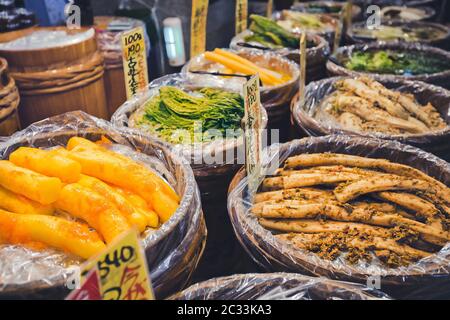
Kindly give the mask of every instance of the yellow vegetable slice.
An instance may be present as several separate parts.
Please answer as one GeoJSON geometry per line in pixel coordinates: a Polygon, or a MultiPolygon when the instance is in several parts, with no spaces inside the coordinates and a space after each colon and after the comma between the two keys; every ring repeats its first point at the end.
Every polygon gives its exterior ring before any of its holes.
{"type": "Polygon", "coordinates": [[[81,172],[81,165],[73,160],[54,153],[50,151],[41,150],[36,148],[21,147],[10,155],[9,160],[16,165],[21,167],[26,168],[49,177],[58,177],[62,182],[71,183],[77,182],[80,178],[81,172]]]}
{"type": "Polygon", "coordinates": [[[174,214],[178,207],[178,203],[175,202],[169,197],[165,194],[161,192],[154,192],[151,196],[151,202],[154,208],[154,209],[160,218],[163,223],[169,220],[172,215],[174,214]]]}
{"type": "Polygon", "coordinates": [[[277,72],[259,66],[251,61],[240,56],[232,52],[217,48],[217,49],[214,50],[215,53],[231,59],[236,61],[237,62],[252,68],[252,69],[257,70],[260,75],[263,73],[267,75],[268,77],[272,79],[273,82],[280,82],[280,85],[283,80],[283,75],[277,72]]]}
{"type": "Polygon", "coordinates": [[[64,187],[61,192],[61,196],[55,204],[55,207],[68,213],[73,216],[85,221],[99,232],[103,237],[107,243],[111,243],[115,238],[132,227],[127,220],[115,206],[103,196],[79,184],[69,184],[64,187]]]}
{"type": "Polygon", "coordinates": [[[159,225],[159,219],[158,215],[154,211],[152,206],[146,202],[143,198],[132,192],[128,190],[125,190],[119,187],[115,186],[110,186],[113,188],[123,196],[141,213],[146,216],[147,220],[147,225],[153,228],[157,228],[159,225]]]}
{"type": "Polygon", "coordinates": [[[0,185],[11,191],[24,196],[41,204],[46,205],[51,204],[57,200],[61,191],[62,183],[60,178],[48,177],[24,168],[19,167],[8,161],[2,160],[0,162],[0,185]]]}
{"type": "Polygon", "coordinates": [[[276,85],[281,84],[281,81],[277,79],[275,80],[269,76],[265,73],[261,73],[259,69],[256,69],[247,65],[244,65],[234,60],[224,56],[211,52],[205,52],[204,55],[206,59],[222,64],[226,67],[246,75],[253,75],[259,73],[260,79],[267,85],[272,86],[276,85]]]}
{"type": "Polygon", "coordinates": [[[25,214],[48,215],[52,215],[54,211],[53,205],[43,205],[27,198],[23,196],[12,192],[0,186],[0,208],[14,213],[25,214]]]}
{"type": "MultiPolygon", "coordinates": [[[[146,167],[124,156],[116,154],[90,142],[72,138],[69,142],[68,147],[71,148],[70,157],[81,164],[83,174],[97,178],[103,181],[132,191],[142,197],[148,203],[152,203],[152,193],[164,193],[170,202],[167,207],[175,208],[174,213],[179,202],[179,197],[171,187],[162,179],[146,167]]],[[[154,207],[156,212],[163,222],[167,217],[167,209],[163,212],[159,212],[158,208],[154,207]]]]}
{"type": "Polygon", "coordinates": [[[90,177],[82,174],[80,181],[78,183],[83,186],[93,190],[95,192],[100,194],[106,198],[114,204],[117,208],[127,219],[130,224],[135,226],[138,228],[139,232],[143,232],[146,228],[147,224],[147,219],[146,215],[139,210],[135,209],[133,205],[123,196],[116,190],[107,184],[100,180],[96,178],[90,177]]]}
{"type": "Polygon", "coordinates": [[[97,233],[84,224],[66,220],[58,217],[41,215],[23,215],[0,210],[0,242],[6,244],[20,244],[25,245],[36,242],[76,255],[85,259],[92,257],[105,249],[105,245],[97,233]]]}

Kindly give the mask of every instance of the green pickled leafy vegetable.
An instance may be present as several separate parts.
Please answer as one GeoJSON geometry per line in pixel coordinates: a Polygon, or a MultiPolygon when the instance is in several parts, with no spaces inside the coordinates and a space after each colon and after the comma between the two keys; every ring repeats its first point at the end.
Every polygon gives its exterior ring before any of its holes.
{"type": "Polygon", "coordinates": [[[254,34],[246,37],[245,41],[250,42],[252,41],[260,43],[270,48],[280,48],[284,47],[291,48],[299,48],[299,39],[297,36],[281,27],[274,21],[265,17],[257,15],[250,15],[251,22],[250,29],[254,34]]]}
{"type": "Polygon", "coordinates": [[[344,63],[345,67],[351,70],[385,74],[410,75],[431,74],[444,71],[450,69],[450,61],[434,56],[416,52],[401,52],[389,50],[377,50],[379,51],[357,52],[353,53],[348,61],[344,63]]]}
{"type": "Polygon", "coordinates": [[[147,102],[144,107],[144,113],[137,122],[137,126],[149,128],[152,132],[168,142],[175,143],[186,143],[210,141],[219,135],[222,137],[226,137],[226,130],[235,130],[240,128],[240,124],[244,114],[244,101],[240,94],[212,88],[205,88],[194,91],[190,94],[174,87],[167,86],[160,88],[159,94],[147,102]],[[205,133],[213,128],[216,132],[215,136],[209,136],[205,133]]]}

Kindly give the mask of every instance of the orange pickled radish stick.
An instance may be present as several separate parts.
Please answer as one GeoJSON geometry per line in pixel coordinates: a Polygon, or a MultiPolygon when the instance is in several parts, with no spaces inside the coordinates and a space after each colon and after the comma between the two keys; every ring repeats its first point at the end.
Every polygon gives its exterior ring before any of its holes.
{"type": "Polygon", "coordinates": [[[42,150],[35,148],[21,147],[10,155],[9,160],[16,165],[50,177],[56,177],[66,183],[72,183],[76,182],[80,179],[81,171],[81,165],[72,159],[62,156],[50,151],[42,150]]]}
{"type": "Polygon", "coordinates": [[[132,227],[127,220],[115,206],[103,196],[79,184],[69,184],[64,187],[61,192],[61,196],[55,204],[56,208],[64,211],[75,217],[85,221],[92,227],[98,231],[103,237],[107,243],[111,243],[115,238],[132,227]]]}
{"type": "Polygon", "coordinates": [[[106,247],[97,232],[91,230],[88,226],[84,224],[63,219],[58,217],[41,215],[28,215],[18,214],[0,210],[0,243],[9,244],[22,244],[24,245],[36,243],[42,243],[46,245],[78,256],[87,259],[101,252],[106,247]]]}
{"type": "Polygon", "coordinates": [[[213,51],[217,54],[224,56],[244,65],[246,65],[251,68],[255,70],[257,70],[260,75],[263,73],[267,75],[269,77],[275,82],[280,82],[279,84],[283,83],[282,82],[283,75],[269,69],[261,67],[247,59],[244,58],[232,52],[228,51],[218,48],[217,48],[213,51]]]}
{"type": "Polygon", "coordinates": [[[164,193],[160,192],[154,192],[151,196],[151,202],[154,209],[160,218],[163,223],[169,220],[172,215],[174,214],[177,209],[179,205],[164,193]]]}
{"type": "Polygon", "coordinates": [[[78,183],[83,186],[90,189],[95,192],[103,196],[115,205],[120,212],[125,216],[130,224],[136,226],[139,232],[143,232],[147,226],[147,218],[145,214],[135,208],[128,200],[112,187],[100,180],[96,178],[91,177],[84,175],[82,175],[78,183]]]}
{"type": "Polygon", "coordinates": [[[21,214],[52,215],[54,212],[54,207],[51,205],[43,205],[39,203],[29,199],[23,196],[10,191],[0,186],[0,208],[7,211],[21,214]]]}
{"type": "MultiPolygon", "coordinates": [[[[119,166],[118,169],[127,167],[126,169],[122,169],[116,174],[124,174],[124,178],[128,176],[127,170],[131,170],[136,176],[133,177],[133,180],[148,180],[149,184],[153,183],[170,196],[174,201],[179,202],[180,199],[176,192],[160,177],[149,169],[133,160],[125,156],[112,151],[83,138],[77,137],[73,137],[68,141],[67,149],[70,150],[73,156],[73,152],[80,153],[85,152],[90,153],[94,150],[96,150],[98,156],[102,155],[104,157],[110,156],[114,161],[109,162],[119,166]],[[138,178],[140,174],[142,178],[138,178]]],[[[132,188],[127,186],[131,184],[123,181],[123,179],[116,178],[108,180],[86,172],[82,172],[88,175],[96,177],[104,181],[130,190],[140,195],[145,199],[146,198],[134,189],[140,189],[136,185],[132,188]],[[123,183],[117,183],[117,181],[121,182],[123,183]]],[[[74,155],[75,160],[82,160],[75,155],[74,155]]],[[[84,170],[83,163],[88,164],[83,160],[82,166],[84,170]]],[[[140,183],[145,183],[144,181],[140,183]]]]}
{"type": "Polygon", "coordinates": [[[111,186],[113,188],[123,196],[140,212],[146,216],[147,220],[147,225],[153,228],[157,228],[159,225],[159,217],[153,209],[152,205],[147,203],[143,198],[132,192],[128,190],[125,190],[119,187],[111,186]]]}
{"type": "Polygon", "coordinates": [[[57,200],[61,191],[62,183],[59,178],[52,177],[48,177],[30,170],[17,166],[10,161],[0,160],[0,185],[11,191],[24,196],[41,204],[46,205],[51,204],[57,200]]]}
{"type": "Polygon", "coordinates": [[[282,82],[278,80],[273,80],[273,78],[264,73],[261,73],[253,68],[246,65],[241,64],[234,60],[224,56],[215,53],[209,52],[205,52],[204,55],[206,59],[222,64],[226,67],[241,73],[248,75],[253,75],[259,73],[260,77],[263,82],[268,85],[276,85],[282,82]]]}

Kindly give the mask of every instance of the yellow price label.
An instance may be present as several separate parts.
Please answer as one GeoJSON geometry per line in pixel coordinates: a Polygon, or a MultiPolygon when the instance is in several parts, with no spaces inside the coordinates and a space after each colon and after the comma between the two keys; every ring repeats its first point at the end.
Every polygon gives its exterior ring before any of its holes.
{"type": "Polygon", "coordinates": [[[262,119],[260,93],[260,79],[258,73],[250,78],[244,85],[243,92],[244,90],[245,116],[245,139],[246,161],[246,167],[248,180],[249,190],[251,194],[256,192],[262,179],[262,168],[261,164],[262,150],[262,119]]]}
{"type": "Polygon", "coordinates": [[[248,0],[236,0],[236,18],[235,16],[236,23],[236,27],[235,29],[237,35],[247,29],[248,19],[248,0]]]}
{"type": "Polygon", "coordinates": [[[124,33],[122,36],[123,64],[125,77],[125,82],[127,94],[127,98],[129,99],[139,92],[143,90],[147,87],[149,82],[145,40],[144,31],[142,27],[137,28],[124,33]]]}
{"type": "Polygon", "coordinates": [[[306,33],[307,32],[303,31],[300,38],[300,78],[299,91],[299,95],[300,103],[303,103],[304,99],[305,91],[306,75],[307,53],[306,48],[307,50],[307,38],[306,33]]]}
{"type": "Polygon", "coordinates": [[[100,281],[100,293],[103,300],[154,300],[154,295],[150,280],[147,264],[144,252],[141,246],[138,232],[134,229],[130,229],[111,244],[108,247],[105,251],[95,258],[87,262],[82,270],[82,277],[85,277],[92,268],[97,268],[100,281]]]}
{"type": "Polygon", "coordinates": [[[272,18],[273,13],[274,1],[272,0],[268,0],[267,9],[267,16],[268,18],[272,18]]]}
{"type": "Polygon", "coordinates": [[[209,0],[192,0],[192,6],[191,29],[191,37],[190,56],[193,57],[203,53],[206,49],[206,29],[209,0]]]}

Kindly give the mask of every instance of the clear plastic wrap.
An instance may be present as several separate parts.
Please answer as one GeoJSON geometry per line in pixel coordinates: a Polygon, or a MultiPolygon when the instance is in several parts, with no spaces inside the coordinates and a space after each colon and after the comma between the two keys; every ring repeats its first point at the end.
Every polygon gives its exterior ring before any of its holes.
{"type": "MultiPolygon", "coordinates": [[[[308,41],[313,43],[314,47],[307,48],[307,81],[313,81],[325,77],[325,64],[330,54],[330,45],[322,36],[309,34],[307,36],[308,41]]],[[[297,63],[300,63],[300,49],[285,48],[280,49],[268,49],[264,51],[273,53],[287,58],[297,63]]],[[[246,48],[241,44],[246,43],[245,38],[253,33],[251,32],[253,31],[247,30],[235,36],[231,41],[230,48],[237,51],[244,49],[248,50],[263,51],[255,48],[246,48]]],[[[257,43],[253,44],[257,46],[261,46],[257,43]]]]}
{"type": "MultiPolygon", "coordinates": [[[[115,151],[124,154],[144,163],[163,177],[182,197],[180,205],[173,217],[157,230],[146,230],[142,238],[154,290],[157,298],[163,298],[181,289],[186,285],[202,254],[206,239],[206,232],[197,185],[190,167],[186,160],[177,156],[167,145],[124,128],[115,128],[109,123],[78,111],[68,113],[38,122],[15,134],[7,140],[0,143],[0,152],[2,160],[8,158],[9,154],[22,145],[40,148],[51,148],[57,146],[64,146],[71,137],[79,136],[96,141],[104,136],[114,142],[115,151]]],[[[25,299],[63,299],[68,292],[65,286],[67,279],[73,275],[74,267],[83,261],[53,250],[35,251],[18,246],[2,245],[0,249],[0,298],[25,299]]]]}
{"type": "MultiPolygon", "coordinates": [[[[270,231],[262,227],[255,216],[249,211],[252,204],[248,193],[247,182],[244,171],[240,171],[235,177],[231,185],[228,200],[228,210],[236,234],[240,242],[256,263],[266,270],[286,272],[305,273],[317,276],[323,276],[336,280],[355,282],[366,284],[375,279],[379,280],[380,290],[396,298],[423,298],[428,299],[439,298],[450,290],[450,243],[439,252],[406,267],[389,268],[381,264],[360,262],[356,265],[350,265],[341,257],[333,261],[326,260],[313,253],[295,248],[286,242],[278,240],[270,231]]],[[[449,163],[419,149],[396,142],[352,136],[334,135],[321,137],[297,140],[281,145],[274,145],[266,150],[265,163],[276,161],[279,165],[273,166],[265,174],[270,174],[290,156],[307,153],[321,153],[326,152],[356,155],[365,157],[386,159],[394,162],[408,165],[422,171],[447,185],[450,185],[450,167],[449,163]]]]}
{"type": "MultiPolygon", "coordinates": [[[[380,28],[387,27],[398,27],[399,33],[396,35],[390,35],[392,39],[377,38],[376,35],[371,34],[366,22],[361,22],[352,24],[352,30],[347,30],[346,39],[350,44],[359,43],[366,43],[379,40],[388,41],[402,41],[418,43],[439,47],[444,49],[448,48],[448,44],[450,37],[450,30],[447,26],[437,23],[417,21],[409,22],[399,21],[393,20],[395,21],[388,21],[381,24],[380,28]],[[420,39],[409,38],[405,37],[405,32],[411,32],[420,28],[422,29],[417,34],[423,38],[420,39]],[[429,39],[425,38],[431,36],[431,32],[439,32],[439,36],[429,39]],[[366,34],[355,34],[355,31],[361,30],[366,34]]],[[[379,29],[381,33],[383,31],[379,29]]],[[[385,37],[389,35],[388,33],[385,37]]]]}
{"type": "MultiPolygon", "coordinates": [[[[211,142],[175,145],[173,148],[177,153],[185,156],[190,162],[201,190],[203,194],[219,194],[220,190],[218,186],[225,191],[226,189],[226,183],[243,164],[237,161],[239,155],[238,148],[242,149],[243,143],[243,135],[238,137],[223,139],[216,139],[211,142]],[[227,160],[220,162],[214,161],[204,162],[207,158],[227,160]],[[233,159],[226,158],[226,154],[234,154],[233,159]],[[229,151],[234,149],[233,153],[229,151]]],[[[180,88],[189,90],[206,87],[222,89],[237,92],[242,92],[242,82],[229,81],[227,78],[215,77],[215,79],[201,75],[195,77],[185,77],[181,74],[173,74],[157,79],[149,84],[148,89],[138,94],[132,99],[128,101],[115,112],[111,120],[112,124],[118,127],[128,127],[131,115],[150,99],[155,95],[159,93],[159,88],[163,86],[174,86],[180,88]]],[[[262,107],[263,119],[263,127],[267,126],[267,114],[262,107]]],[[[149,137],[150,133],[141,133],[149,137]]]]}
{"type": "MultiPolygon", "coordinates": [[[[445,129],[425,134],[391,135],[381,133],[357,132],[342,128],[337,122],[332,119],[324,119],[316,117],[318,111],[324,98],[336,90],[333,86],[334,82],[347,78],[345,77],[335,77],[311,83],[306,88],[304,104],[302,104],[295,98],[292,103],[292,110],[294,122],[298,129],[304,130],[309,136],[320,136],[333,134],[359,135],[363,136],[397,141],[414,146],[437,155],[447,160],[450,160],[450,145],[448,142],[450,138],[450,126],[445,129]]],[[[437,109],[444,120],[450,125],[450,91],[443,88],[418,81],[412,81],[402,80],[394,84],[381,81],[381,83],[390,89],[394,89],[406,93],[413,94],[417,101],[423,106],[430,102],[437,109]]]]}
{"type": "Polygon", "coordinates": [[[227,277],[217,278],[196,284],[169,298],[172,300],[382,300],[387,300],[391,298],[381,292],[361,285],[352,283],[335,281],[326,278],[318,277],[311,277],[298,274],[280,273],[274,273],[272,274],[251,274],[235,275],[227,277]]]}
{"type": "Polygon", "coordinates": [[[95,19],[95,26],[97,38],[97,42],[100,50],[103,54],[105,58],[105,64],[108,66],[115,66],[117,65],[122,66],[123,61],[123,57],[121,39],[123,33],[130,30],[139,27],[144,28],[147,56],[150,50],[150,42],[146,31],[146,27],[144,22],[140,20],[124,17],[119,17],[97,16],[95,19]],[[114,31],[116,28],[122,31],[114,31]]]}
{"type": "Polygon", "coordinates": [[[437,48],[416,43],[390,42],[379,41],[367,44],[359,44],[348,46],[340,47],[335,54],[331,56],[326,65],[329,75],[334,76],[351,76],[353,77],[364,74],[368,74],[375,78],[378,81],[391,82],[393,83],[404,80],[416,80],[438,85],[450,89],[450,69],[440,72],[432,74],[413,75],[409,76],[404,75],[382,74],[364,72],[349,70],[342,65],[342,61],[349,58],[353,52],[361,51],[362,52],[381,49],[382,50],[399,50],[407,52],[419,52],[428,55],[436,56],[445,61],[450,61],[450,52],[437,48]]]}

